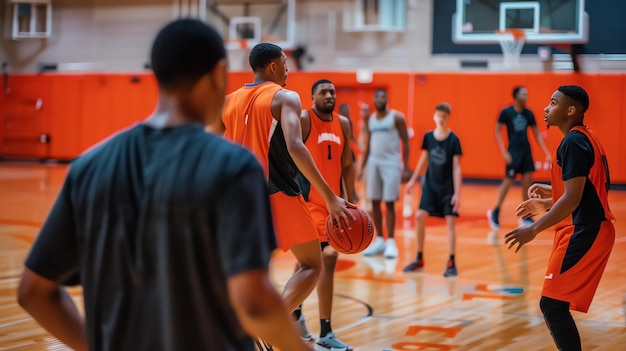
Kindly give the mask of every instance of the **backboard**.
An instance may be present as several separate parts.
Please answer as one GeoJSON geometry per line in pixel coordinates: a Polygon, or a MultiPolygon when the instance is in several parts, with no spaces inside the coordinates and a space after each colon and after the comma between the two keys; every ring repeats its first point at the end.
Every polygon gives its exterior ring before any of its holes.
{"type": "Polygon", "coordinates": [[[563,44],[586,43],[588,39],[588,16],[584,10],[585,0],[549,0],[527,1],[503,0],[457,0],[456,12],[453,16],[452,23],[452,40],[458,44],[495,44],[499,42],[497,32],[509,29],[519,29],[525,31],[525,42],[533,44],[563,44]]]}
{"type": "Polygon", "coordinates": [[[296,37],[295,0],[207,0],[207,21],[218,29],[225,40],[230,50],[237,50],[242,44],[250,48],[260,42],[270,42],[278,45],[285,50],[293,50],[296,46],[296,37]]]}

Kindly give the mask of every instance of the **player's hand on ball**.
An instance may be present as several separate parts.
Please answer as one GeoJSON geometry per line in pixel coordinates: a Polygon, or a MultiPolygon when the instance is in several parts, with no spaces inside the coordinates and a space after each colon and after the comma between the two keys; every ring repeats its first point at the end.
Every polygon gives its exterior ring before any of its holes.
{"type": "Polygon", "coordinates": [[[552,198],[552,190],[551,185],[544,184],[538,183],[534,183],[536,184],[531,185],[528,190],[528,195],[530,198],[534,198],[547,199],[552,198]]]}
{"type": "Polygon", "coordinates": [[[520,227],[513,230],[505,235],[505,244],[509,245],[508,250],[517,245],[517,247],[515,250],[516,254],[522,246],[531,241],[536,237],[537,233],[535,233],[532,225],[530,226],[520,227]]]}
{"type": "Polygon", "coordinates": [[[331,200],[327,202],[327,208],[331,217],[335,220],[340,230],[351,229],[351,223],[357,218],[346,208],[355,206],[346,201],[342,198],[338,196],[334,196],[331,200]]]}

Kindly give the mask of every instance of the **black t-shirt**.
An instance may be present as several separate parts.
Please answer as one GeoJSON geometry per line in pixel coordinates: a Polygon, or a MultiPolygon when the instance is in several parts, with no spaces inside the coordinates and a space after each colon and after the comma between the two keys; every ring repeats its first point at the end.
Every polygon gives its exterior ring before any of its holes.
{"type": "Polygon", "coordinates": [[[516,111],[513,106],[509,106],[501,111],[497,122],[506,125],[508,137],[508,151],[515,154],[531,152],[527,131],[528,127],[536,125],[536,121],[533,112],[526,108],[520,112],[516,111]]]}
{"type": "Polygon", "coordinates": [[[594,149],[592,144],[584,134],[578,131],[570,131],[563,139],[557,150],[557,157],[556,162],[562,169],[562,180],[565,181],[577,177],[587,177],[584,188],[581,200],[578,206],[572,213],[572,224],[586,224],[599,223],[606,220],[603,206],[595,187],[589,177],[590,171],[595,162],[594,149]]]}
{"type": "Polygon", "coordinates": [[[447,138],[441,141],[436,139],[433,131],[425,133],[421,149],[428,151],[428,165],[425,177],[425,184],[436,192],[444,194],[454,194],[453,171],[453,156],[462,154],[460,141],[454,132],[450,132],[447,138]]]}
{"type": "Polygon", "coordinates": [[[227,279],[236,274],[255,269],[268,269],[271,251],[276,247],[266,181],[262,167],[249,152],[217,136],[205,132],[201,124],[188,124],[173,128],[156,129],[140,124],[117,135],[78,158],[72,164],[60,193],[26,261],[26,267],[51,281],[64,282],[78,274],[83,287],[89,350],[115,351],[168,350],[254,350],[253,341],[240,326],[228,298],[227,279]]]}

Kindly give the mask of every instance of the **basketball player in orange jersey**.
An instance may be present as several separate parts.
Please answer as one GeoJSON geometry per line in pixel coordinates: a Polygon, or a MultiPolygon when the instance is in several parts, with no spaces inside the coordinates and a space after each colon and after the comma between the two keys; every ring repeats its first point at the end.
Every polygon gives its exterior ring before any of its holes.
{"type": "Polygon", "coordinates": [[[584,125],[584,115],[589,105],[589,98],[585,90],[578,86],[561,86],[552,96],[549,104],[545,109],[545,120],[549,126],[555,126],[565,135],[554,157],[551,178],[551,185],[535,184],[529,188],[529,199],[518,206],[516,214],[523,219],[534,215],[545,214],[530,226],[515,229],[504,237],[510,249],[517,244],[516,252],[525,244],[534,239],[541,232],[556,224],[554,243],[544,282],[540,306],[548,328],[558,349],[570,351],[581,350],[581,340],[576,326],[569,309],[587,313],[613,247],[615,239],[614,217],[609,209],[608,194],[610,184],[608,163],[603,148],[594,132],[584,125]]]}
{"type": "MultiPolygon", "coordinates": [[[[335,86],[330,80],[322,79],[314,83],[312,87],[313,106],[302,111],[301,120],[303,138],[308,149],[323,177],[337,195],[341,193],[342,183],[345,184],[345,193],[349,202],[354,202],[355,176],[353,169],[353,157],[350,145],[351,129],[349,119],[345,116],[334,113],[336,94],[335,86]]],[[[329,244],[326,234],[326,220],[329,214],[326,208],[324,199],[315,189],[311,189],[309,181],[301,177],[301,187],[317,229],[320,240],[323,260],[323,268],[317,285],[318,303],[320,322],[320,336],[315,346],[316,350],[325,351],[352,351],[351,347],[338,340],[332,331],[331,322],[334,271],[337,262],[338,254],[329,244]]],[[[312,340],[312,336],[308,330],[300,305],[294,312],[294,316],[300,327],[301,336],[307,340],[312,340]]]]}
{"type": "Polygon", "coordinates": [[[299,268],[287,282],[282,295],[288,309],[292,311],[307,297],[316,286],[322,266],[317,230],[306,205],[296,178],[300,172],[308,179],[323,199],[329,212],[342,229],[356,218],[347,210],[345,200],[337,196],[321,175],[303,141],[300,121],[301,103],[297,93],[284,89],[288,70],[286,63],[287,58],[281,48],[271,43],[260,43],[253,47],[249,55],[250,64],[254,74],[254,82],[243,86],[228,96],[222,118],[225,136],[251,149],[265,167],[279,247],[284,251],[291,250],[298,262],[299,268]]]}
{"type": "Polygon", "coordinates": [[[220,120],[227,80],[227,63],[223,40],[216,30],[199,20],[181,19],[165,25],[152,44],[151,64],[159,89],[158,103],[153,114],[144,121],[118,133],[87,151],[72,162],[60,193],[28,256],[18,291],[18,301],[47,331],[74,350],[129,351],[168,351],[193,350],[254,351],[254,342],[248,334],[264,338],[284,350],[312,350],[298,335],[296,326],[268,277],[268,267],[276,242],[263,168],[250,152],[204,130],[202,125],[220,120]],[[68,277],[83,288],[85,316],[81,314],[63,285],[68,284],[68,277]]]}

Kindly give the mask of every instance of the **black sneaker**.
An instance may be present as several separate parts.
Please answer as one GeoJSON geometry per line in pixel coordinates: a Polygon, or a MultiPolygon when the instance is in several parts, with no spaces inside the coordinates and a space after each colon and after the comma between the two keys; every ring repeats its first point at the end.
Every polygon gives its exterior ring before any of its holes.
{"type": "Polygon", "coordinates": [[[403,270],[405,272],[413,272],[421,270],[424,266],[424,262],[423,259],[419,259],[419,260],[416,259],[405,267],[403,270]]]}
{"type": "Polygon", "coordinates": [[[444,273],[444,277],[452,277],[457,276],[457,269],[453,261],[449,260],[448,260],[445,272],[444,273]]]}
{"type": "Polygon", "coordinates": [[[493,210],[488,210],[487,212],[487,216],[491,230],[498,230],[500,229],[499,218],[499,209],[495,209],[493,210]]]}

